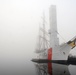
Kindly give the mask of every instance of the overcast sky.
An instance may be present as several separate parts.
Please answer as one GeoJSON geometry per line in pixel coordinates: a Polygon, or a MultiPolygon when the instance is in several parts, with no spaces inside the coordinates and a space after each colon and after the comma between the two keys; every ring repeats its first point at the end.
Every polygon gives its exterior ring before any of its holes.
{"type": "MultiPolygon", "coordinates": [[[[47,24],[48,27],[49,25],[49,9],[51,5],[56,5],[57,9],[57,20],[58,30],[59,34],[65,39],[65,41],[71,40],[70,39],[76,35],[76,0],[0,0],[0,60],[3,64],[4,66],[5,64],[6,66],[9,61],[10,66],[11,65],[10,63],[13,62],[15,63],[13,64],[18,65],[15,62],[18,62],[19,65],[17,67],[22,63],[22,64],[24,64],[19,67],[20,68],[25,72],[25,70],[24,68],[28,66],[26,65],[30,65],[34,63],[29,64],[30,60],[34,57],[34,53],[36,45],[37,35],[38,37],[39,24],[42,24],[42,20],[41,18],[43,14],[44,11],[45,13],[45,15],[46,19],[45,17],[47,24]],[[4,61],[7,63],[3,63],[4,61]]],[[[26,73],[29,69],[28,67],[26,70],[26,73]]],[[[64,42],[64,40],[61,40],[61,42],[64,42]]],[[[3,67],[3,71],[4,69],[5,66],[3,67]]],[[[8,67],[9,70],[11,67],[8,67]]],[[[72,53],[74,53],[73,51],[72,53]]],[[[11,66],[13,67],[13,68],[15,67],[11,66]]],[[[29,68],[31,69],[33,68],[29,68]]],[[[29,73],[28,75],[30,75],[29,73]]]]}

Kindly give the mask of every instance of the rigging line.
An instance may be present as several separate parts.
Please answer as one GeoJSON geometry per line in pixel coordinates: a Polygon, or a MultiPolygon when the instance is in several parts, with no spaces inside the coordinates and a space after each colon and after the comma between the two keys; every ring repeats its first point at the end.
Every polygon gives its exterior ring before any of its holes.
{"type": "Polygon", "coordinates": [[[50,45],[48,41],[46,39],[45,42],[46,40],[46,45],[47,49],[48,49],[50,45]]]}
{"type": "Polygon", "coordinates": [[[48,32],[46,31],[42,28],[39,29],[43,32],[45,32],[45,35],[49,36],[48,32]]]}
{"type": "Polygon", "coordinates": [[[59,35],[64,41],[65,44],[66,42],[66,40],[57,32],[59,35]]]}
{"type": "Polygon", "coordinates": [[[43,16],[41,16],[42,21],[43,20],[45,16],[45,24],[49,25],[48,24],[48,22],[46,20],[45,12],[43,12],[43,16]]]}
{"type": "Polygon", "coordinates": [[[39,37],[42,38],[46,41],[50,43],[50,41],[46,39],[42,36],[39,37]]]}

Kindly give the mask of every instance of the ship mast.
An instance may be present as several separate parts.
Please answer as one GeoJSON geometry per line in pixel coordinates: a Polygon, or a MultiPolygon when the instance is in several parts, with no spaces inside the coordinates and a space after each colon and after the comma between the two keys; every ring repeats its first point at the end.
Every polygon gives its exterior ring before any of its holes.
{"type": "Polygon", "coordinates": [[[43,13],[42,22],[42,27],[39,26],[39,36],[38,43],[36,51],[36,53],[40,53],[41,54],[47,50],[49,46],[49,42],[51,41],[48,40],[49,36],[47,32],[45,26],[46,28],[45,23],[45,13],[43,13]]]}
{"type": "Polygon", "coordinates": [[[44,29],[43,36],[43,50],[45,50],[45,13],[43,11],[43,31],[44,29]]]}

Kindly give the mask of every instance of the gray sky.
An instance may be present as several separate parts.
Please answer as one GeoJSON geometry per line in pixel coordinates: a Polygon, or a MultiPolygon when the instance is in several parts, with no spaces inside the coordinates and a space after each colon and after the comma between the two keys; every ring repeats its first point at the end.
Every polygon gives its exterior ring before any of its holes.
{"type": "MultiPolygon", "coordinates": [[[[70,39],[76,35],[76,0],[0,0],[0,58],[1,62],[5,61],[4,65],[5,65],[9,62],[10,65],[11,65],[10,63],[13,62],[18,62],[19,65],[17,67],[22,63],[24,64],[21,66],[25,65],[24,68],[28,66],[26,65],[30,65],[34,63],[29,64],[28,62],[34,57],[34,53],[36,45],[37,35],[38,37],[39,23],[43,24],[42,23],[41,17],[43,14],[43,10],[45,13],[47,24],[48,27],[49,25],[49,9],[50,5],[54,4],[55,5],[57,6],[57,19],[58,31],[62,36],[65,40],[66,41],[70,40],[70,39]],[[25,64],[26,63],[28,64],[25,64]]],[[[33,68],[28,68],[27,67],[26,72],[30,69],[32,69],[33,68]]],[[[62,39],[61,42],[64,42],[62,39]]],[[[13,65],[17,65],[16,63],[13,65]]],[[[11,68],[9,67],[8,67],[9,69],[11,68]]],[[[20,68],[23,69],[23,68],[24,67],[20,68]]],[[[76,51],[72,52],[73,53],[76,51]]],[[[28,75],[30,75],[29,73],[28,75]]]]}

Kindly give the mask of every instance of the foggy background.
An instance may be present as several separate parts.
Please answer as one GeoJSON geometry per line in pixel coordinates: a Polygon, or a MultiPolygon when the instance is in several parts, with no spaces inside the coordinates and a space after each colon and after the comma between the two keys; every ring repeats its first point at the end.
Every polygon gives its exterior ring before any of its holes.
{"type": "MultiPolygon", "coordinates": [[[[76,36],[76,1],[74,0],[0,0],[0,75],[4,75],[2,74],[9,75],[7,74],[12,75],[36,75],[36,72],[35,67],[33,62],[31,62],[31,59],[35,57],[35,53],[34,53],[36,46],[38,34],[39,28],[39,24],[42,24],[42,20],[41,18],[43,14],[44,11],[45,13],[45,18],[47,22],[47,26],[49,26],[49,11],[50,5],[56,5],[57,9],[57,19],[58,31],[59,33],[65,40],[60,39],[60,43],[66,42],[75,36],[76,36]]],[[[76,66],[69,66],[69,69],[72,75],[75,73],[76,66]]],[[[70,52],[75,55],[76,53],[75,49],[70,52]]]]}

